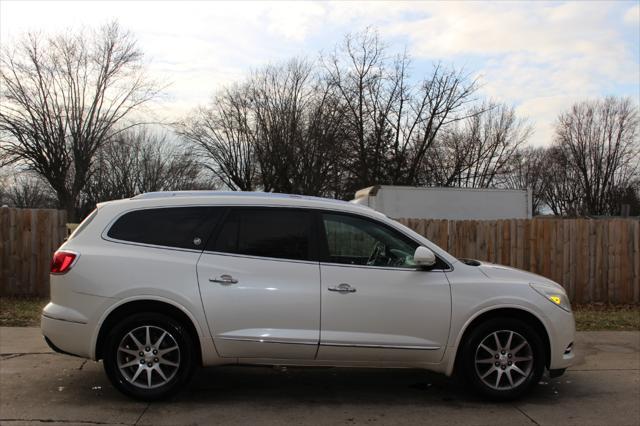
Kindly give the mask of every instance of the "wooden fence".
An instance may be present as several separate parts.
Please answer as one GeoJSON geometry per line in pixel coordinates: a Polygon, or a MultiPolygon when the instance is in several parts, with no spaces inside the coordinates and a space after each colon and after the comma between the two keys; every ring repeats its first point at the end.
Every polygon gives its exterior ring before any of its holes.
{"type": "Polygon", "coordinates": [[[67,235],[66,222],[66,212],[52,209],[18,209],[2,207],[0,211],[0,296],[40,296],[45,297],[49,295],[49,267],[52,254],[63,241],[67,235]]]}
{"type": "MultiPolygon", "coordinates": [[[[545,219],[482,221],[462,221],[403,219],[398,220],[456,256],[472,258],[511,266],[540,274],[562,284],[567,290],[572,301],[580,303],[601,302],[621,304],[640,303],[640,221],[632,219],[545,219]]],[[[49,296],[49,265],[52,253],[63,241],[67,234],[65,211],[45,209],[22,209],[0,208],[0,296],[49,296]]]]}
{"type": "Polygon", "coordinates": [[[481,221],[458,221],[411,219],[398,220],[432,241],[455,256],[482,260],[515,267],[545,276],[563,285],[567,291],[572,302],[582,303],[599,302],[625,304],[640,302],[640,222],[636,219],[540,219],[481,221]]]}

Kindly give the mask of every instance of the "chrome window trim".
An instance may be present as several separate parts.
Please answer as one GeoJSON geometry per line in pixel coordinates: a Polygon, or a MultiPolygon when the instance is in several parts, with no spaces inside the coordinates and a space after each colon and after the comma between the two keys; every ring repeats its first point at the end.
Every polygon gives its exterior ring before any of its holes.
{"type": "Polygon", "coordinates": [[[114,239],[110,237],[106,236],[102,236],[103,240],[114,243],[141,247],[158,249],[165,250],[187,252],[201,254],[203,250],[195,249],[191,249],[169,246],[156,245],[143,243],[131,242],[132,241],[114,239]]]}
{"type": "Polygon", "coordinates": [[[256,260],[262,260],[275,261],[297,263],[310,264],[315,265],[319,265],[319,261],[280,258],[260,256],[239,254],[235,253],[220,252],[216,251],[203,250],[201,254],[206,254],[223,256],[243,258],[251,259],[256,260]]]}
{"type": "Polygon", "coordinates": [[[419,267],[394,267],[386,266],[364,265],[350,264],[340,263],[324,262],[320,262],[321,266],[349,267],[368,269],[378,269],[411,272],[449,272],[453,270],[453,268],[447,269],[423,269],[419,267]]]}

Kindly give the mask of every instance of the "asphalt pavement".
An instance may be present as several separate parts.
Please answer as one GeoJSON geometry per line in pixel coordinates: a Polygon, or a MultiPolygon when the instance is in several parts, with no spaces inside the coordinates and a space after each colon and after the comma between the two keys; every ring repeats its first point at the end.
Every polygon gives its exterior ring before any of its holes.
{"type": "Polygon", "coordinates": [[[491,403],[478,398],[461,384],[448,378],[421,370],[385,369],[290,368],[232,366],[200,369],[187,389],[171,400],[154,403],[137,402],[123,396],[110,385],[100,363],[52,353],[43,341],[38,328],[6,328],[0,328],[0,425],[46,424],[77,425],[200,425],[216,424],[245,425],[530,425],[640,425],[640,331],[622,332],[580,332],[576,339],[577,362],[565,375],[555,379],[544,378],[531,394],[519,401],[507,403],[491,403]]]}

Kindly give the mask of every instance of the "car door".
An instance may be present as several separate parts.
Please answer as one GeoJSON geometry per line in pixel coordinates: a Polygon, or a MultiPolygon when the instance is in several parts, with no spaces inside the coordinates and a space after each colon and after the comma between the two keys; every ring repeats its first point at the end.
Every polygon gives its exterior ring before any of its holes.
{"type": "Polygon", "coordinates": [[[230,208],[218,231],[210,240],[197,265],[198,280],[207,321],[218,352],[222,357],[297,359],[311,359],[315,357],[319,340],[320,302],[320,290],[319,265],[313,240],[314,230],[313,214],[304,210],[288,208],[235,208],[230,208]]]}
{"type": "Polygon", "coordinates": [[[432,270],[419,269],[413,262],[413,255],[419,244],[387,225],[365,217],[339,213],[322,213],[320,217],[321,265],[321,332],[318,359],[385,362],[414,362],[427,363],[440,361],[446,347],[450,321],[451,299],[450,287],[443,270],[448,267],[441,259],[432,270]]]}

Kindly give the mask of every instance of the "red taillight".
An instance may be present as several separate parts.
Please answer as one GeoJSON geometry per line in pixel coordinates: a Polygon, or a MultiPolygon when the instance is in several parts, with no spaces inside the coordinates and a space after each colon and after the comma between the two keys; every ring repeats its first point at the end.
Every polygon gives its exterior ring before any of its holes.
{"type": "Polygon", "coordinates": [[[78,256],[76,253],[64,251],[59,251],[54,253],[51,263],[50,272],[54,274],[63,274],[69,271],[74,262],[78,256]]]}

